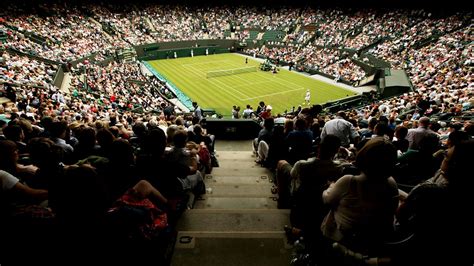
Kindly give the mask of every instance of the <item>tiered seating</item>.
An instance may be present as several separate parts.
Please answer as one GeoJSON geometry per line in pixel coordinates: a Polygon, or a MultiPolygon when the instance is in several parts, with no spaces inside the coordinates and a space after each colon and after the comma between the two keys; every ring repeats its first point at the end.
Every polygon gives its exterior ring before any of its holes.
{"type": "Polygon", "coordinates": [[[274,30],[270,30],[265,32],[262,38],[263,41],[272,42],[282,41],[285,36],[285,32],[284,31],[274,30]]]}

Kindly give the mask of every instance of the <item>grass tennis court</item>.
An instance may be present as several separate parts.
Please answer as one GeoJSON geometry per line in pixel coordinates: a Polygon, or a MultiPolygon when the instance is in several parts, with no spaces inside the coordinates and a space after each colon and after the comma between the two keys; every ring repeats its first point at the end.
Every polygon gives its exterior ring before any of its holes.
{"type": "Polygon", "coordinates": [[[241,106],[241,113],[249,103],[255,110],[259,102],[263,101],[273,107],[272,114],[282,113],[286,110],[291,111],[292,106],[302,105],[303,107],[306,90],[310,88],[311,96],[311,104],[323,103],[357,94],[349,90],[283,69],[276,74],[260,71],[208,78],[207,73],[211,71],[226,70],[253,66],[258,67],[260,62],[249,58],[248,64],[245,64],[245,58],[236,54],[217,54],[219,55],[202,56],[149,61],[152,66],[161,74],[176,85],[183,92],[205,109],[210,108],[225,116],[231,116],[232,105],[241,106]]]}

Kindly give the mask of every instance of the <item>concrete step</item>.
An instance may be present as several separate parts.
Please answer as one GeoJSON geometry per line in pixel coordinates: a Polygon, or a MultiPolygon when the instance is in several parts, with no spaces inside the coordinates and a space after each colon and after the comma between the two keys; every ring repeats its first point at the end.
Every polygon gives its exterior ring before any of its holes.
{"type": "Polygon", "coordinates": [[[67,72],[63,74],[64,75],[62,83],[60,87],[60,91],[65,94],[70,94],[71,92],[70,87],[71,89],[71,73],[67,72]]]}
{"type": "Polygon", "coordinates": [[[216,156],[219,163],[219,167],[213,168],[212,175],[215,176],[256,176],[267,175],[271,176],[271,172],[266,168],[263,167],[259,164],[255,163],[256,158],[251,151],[217,151],[216,156]]]}
{"type": "Polygon", "coordinates": [[[252,151],[251,145],[252,141],[253,140],[222,140],[218,139],[215,143],[215,147],[219,152],[236,151],[243,151],[248,152],[252,151]]]}
{"type": "Polygon", "coordinates": [[[147,26],[151,31],[156,32],[156,30],[153,24],[148,16],[144,16],[144,19],[147,25],[147,26]]]}
{"type": "Polygon", "coordinates": [[[277,204],[276,197],[256,197],[252,198],[234,197],[210,197],[204,196],[202,200],[197,200],[194,205],[194,210],[201,209],[213,209],[217,210],[226,209],[233,209],[237,210],[254,209],[258,210],[269,209],[277,209],[277,204]]]}
{"type": "MultiPolygon", "coordinates": [[[[286,237],[284,230],[279,231],[225,231],[221,232],[211,231],[179,231],[177,235],[178,239],[182,240],[177,242],[179,242],[180,246],[184,247],[186,243],[182,243],[185,242],[182,238],[189,237],[200,238],[230,238],[234,239],[241,238],[239,239],[246,238],[252,239],[263,238],[281,238],[286,237]]],[[[188,248],[190,246],[185,246],[188,248]]]]}
{"type": "Polygon", "coordinates": [[[225,167],[221,167],[213,168],[212,171],[212,175],[215,176],[253,176],[257,177],[258,176],[262,176],[267,175],[265,176],[270,177],[272,176],[270,171],[269,170],[258,165],[253,165],[249,166],[247,162],[247,164],[242,164],[238,162],[237,162],[231,167],[229,166],[225,167]]]}
{"type": "Polygon", "coordinates": [[[206,175],[203,181],[207,184],[205,185],[227,184],[233,185],[234,184],[253,184],[257,185],[262,184],[273,184],[271,178],[266,174],[261,175],[243,176],[216,175],[215,176],[213,171],[213,174],[206,175]]]}
{"type": "Polygon", "coordinates": [[[203,196],[207,198],[214,197],[232,197],[236,198],[238,197],[249,198],[268,197],[272,197],[271,189],[273,184],[266,182],[262,184],[206,184],[206,191],[207,193],[203,196]]]}
{"type": "Polygon", "coordinates": [[[171,264],[171,266],[178,266],[202,265],[211,266],[243,266],[286,266],[290,265],[291,254],[292,250],[287,244],[283,232],[278,235],[258,234],[240,234],[241,237],[237,237],[226,234],[207,233],[199,234],[194,234],[186,232],[179,232],[171,264]]]}
{"type": "Polygon", "coordinates": [[[277,232],[283,231],[284,225],[289,224],[289,210],[274,209],[262,210],[243,209],[239,210],[233,209],[223,209],[219,210],[205,209],[192,209],[185,212],[178,222],[177,229],[180,231],[216,232],[256,232],[260,231],[264,232],[268,232],[272,231],[277,232]]]}
{"type": "Polygon", "coordinates": [[[255,160],[255,156],[254,156],[252,151],[251,150],[251,145],[249,142],[248,146],[249,144],[248,150],[244,151],[217,151],[216,156],[221,159],[225,161],[235,161],[237,160],[241,161],[252,162],[255,160]]]}
{"type": "Polygon", "coordinates": [[[11,102],[11,100],[5,97],[0,97],[0,104],[7,103],[11,102]]]}
{"type": "Polygon", "coordinates": [[[283,227],[290,223],[289,218],[290,211],[277,209],[276,195],[271,194],[273,174],[267,169],[262,167],[254,162],[255,158],[251,150],[251,140],[239,141],[226,141],[218,140],[216,144],[217,156],[221,167],[213,168],[212,174],[205,176],[204,180],[208,192],[197,200],[192,210],[187,210],[180,219],[177,226],[178,234],[171,265],[176,266],[200,265],[213,266],[285,266],[290,265],[291,247],[287,243],[283,227]]]}
{"type": "Polygon", "coordinates": [[[185,212],[178,223],[177,229],[179,230],[171,265],[207,265],[211,266],[224,265],[238,266],[242,265],[259,266],[286,266],[290,264],[291,247],[287,243],[284,232],[283,226],[289,223],[289,210],[270,209],[266,210],[252,210],[246,209],[239,210],[231,209],[217,210],[207,209],[203,210],[193,209],[185,212]]]}

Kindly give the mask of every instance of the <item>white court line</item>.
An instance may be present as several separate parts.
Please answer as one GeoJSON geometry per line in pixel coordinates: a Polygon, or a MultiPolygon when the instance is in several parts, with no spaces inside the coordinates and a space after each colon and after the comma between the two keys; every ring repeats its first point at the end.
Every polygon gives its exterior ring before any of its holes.
{"type": "MultiPolygon", "coordinates": [[[[266,77],[267,81],[254,82],[250,82],[247,80],[241,77],[237,75],[230,75],[226,77],[237,78],[245,82],[245,84],[234,86],[231,88],[237,88],[242,87],[253,86],[258,84],[262,84],[266,83],[275,82],[273,79],[267,78],[266,77]]],[[[240,100],[249,100],[258,98],[264,96],[255,97],[251,97],[247,96],[249,98],[242,99],[244,98],[240,98],[240,100]]],[[[274,93],[266,95],[263,96],[275,95],[282,93],[288,92],[294,90],[286,90],[288,91],[274,93]]],[[[225,65],[229,65],[235,68],[235,63],[234,65],[231,61],[227,61],[225,65]]],[[[280,84],[286,87],[289,87],[284,84],[280,84]]],[[[277,80],[276,82],[278,83],[279,83],[277,80]]],[[[288,88],[292,88],[294,87],[290,87],[288,88]]],[[[295,90],[299,90],[301,89],[297,89],[295,90]]]]}
{"type": "MultiPolygon", "coordinates": [[[[241,87],[239,86],[230,86],[221,81],[217,79],[209,79],[206,77],[204,78],[213,84],[216,85],[214,82],[216,82],[232,90],[245,97],[250,97],[240,91],[235,89],[237,87],[241,87]]],[[[232,66],[231,70],[232,69],[236,68],[233,66],[235,66],[231,61],[227,60],[220,60],[212,62],[223,62],[224,64],[232,66]]],[[[192,66],[185,66],[192,68],[193,70],[197,70],[192,66]]],[[[244,85],[247,86],[254,84],[252,83],[248,84],[248,83],[244,85]]],[[[248,81],[239,77],[238,78],[239,78],[247,82],[248,81]]],[[[232,95],[236,98],[239,99],[236,95],[232,95]]],[[[237,77],[237,75],[233,75],[231,76],[236,76],[237,77]]]]}
{"type": "Polygon", "coordinates": [[[294,89],[281,92],[272,93],[270,94],[260,95],[256,97],[254,97],[243,99],[241,97],[240,101],[241,99],[242,101],[255,99],[263,97],[276,95],[288,93],[287,92],[297,91],[299,90],[303,90],[306,88],[297,88],[299,89],[294,89]]]}
{"type": "Polygon", "coordinates": [[[186,66],[182,65],[186,68],[190,70],[196,74],[200,75],[198,76],[203,76],[205,79],[205,74],[207,74],[199,69],[195,68],[191,66],[186,66]]]}
{"type": "MultiPolygon", "coordinates": [[[[296,74],[310,78],[337,87],[347,90],[350,90],[358,94],[362,94],[360,88],[348,85],[341,83],[334,83],[333,79],[330,79],[323,76],[317,74],[311,75],[308,74],[310,73],[301,73],[297,71],[290,71],[294,74],[296,74]]],[[[254,58],[253,56],[249,56],[242,54],[237,53],[233,55],[239,56],[243,58],[248,58],[255,61],[262,63],[264,62],[264,59],[258,58],[254,58]]],[[[283,69],[288,70],[288,67],[280,67],[283,69]]]]}
{"type": "MultiPolygon", "coordinates": [[[[251,82],[249,83],[247,82],[249,81],[243,78],[238,76],[238,74],[235,75],[229,75],[229,77],[234,77],[239,79],[245,81],[245,82],[247,85],[251,85],[256,84],[251,82]]],[[[234,64],[225,63],[232,66],[234,66],[234,64]]],[[[241,74],[247,74],[245,73],[238,73],[241,74]]],[[[250,73],[255,73],[253,72],[247,72],[250,73]]],[[[256,66],[255,66],[256,68],[258,67],[256,66]]],[[[258,73],[258,70],[257,71],[258,73]]]]}
{"type": "MultiPolygon", "coordinates": [[[[269,94],[262,95],[255,97],[251,97],[234,88],[249,86],[271,82],[275,82],[287,88],[293,88],[301,85],[276,77],[278,80],[273,79],[266,76],[265,73],[260,73],[259,77],[260,76],[266,80],[261,82],[250,83],[245,79],[236,75],[231,75],[232,78],[237,78],[246,82],[246,84],[235,86],[230,86],[221,81],[214,79],[210,80],[206,78],[209,82],[215,85],[214,81],[217,82],[227,88],[232,90],[237,93],[248,98],[239,98],[235,95],[231,94],[231,95],[238,99],[243,101],[248,100],[256,99],[262,97],[277,95],[282,94],[289,92],[304,90],[305,88],[300,87],[300,88],[283,91],[269,94]],[[288,85],[290,84],[295,85],[295,86],[288,85]],[[280,82],[284,81],[285,83],[280,82]]],[[[212,63],[212,62],[202,62],[204,63],[185,64],[181,65],[191,70],[195,73],[199,73],[200,77],[202,72],[205,76],[205,72],[200,71],[200,70],[193,67],[192,65],[196,65],[212,63]]],[[[226,60],[218,60],[213,62],[222,62],[235,68],[233,62],[226,60]]]]}
{"type": "MultiPolygon", "coordinates": [[[[193,72],[198,73],[196,72],[203,73],[205,76],[207,72],[214,71],[222,71],[231,70],[239,67],[236,67],[232,64],[227,63],[230,61],[226,60],[218,60],[213,62],[224,62],[224,64],[232,66],[232,68],[226,69],[218,68],[220,69],[212,70],[208,70],[204,71],[199,68],[196,68],[191,65],[203,64],[207,64],[205,63],[187,64],[186,64],[181,65],[187,68],[191,68],[196,71],[193,72]]],[[[212,62],[206,62],[209,63],[214,63],[212,62]]]]}
{"type": "MultiPolygon", "coordinates": [[[[264,75],[261,75],[262,77],[268,80],[272,80],[275,82],[280,84],[286,87],[291,88],[298,87],[301,85],[291,82],[290,82],[284,79],[282,79],[276,76],[273,76],[273,78],[270,78],[265,75],[265,73],[260,73],[264,75]],[[296,86],[289,86],[284,84],[284,83],[278,81],[283,81],[290,84],[294,85],[296,86]],[[275,78],[279,80],[276,81],[272,79],[274,79],[275,78]]],[[[274,75],[278,75],[276,74],[271,74],[274,75]]]]}
{"type": "MultiPolygon", "coordinates": [[[[278,77],[275,77],[279,80],[275,80],[273,75],[274,78],[270,78],[265,75],[265,73],[259,73],[262,75],[258,75],[268,81],[253,83],[248,83],[248,81],[242,78],[237,75],[232,75],[229,77],[234,77],[246,82],[246,84],[239,85],[234,87],[235,86],[230,86],[221,81],[214,79],[210,80],[205,77],[208,81],[215,85],[214,81],[217,82],[227,88],[232,90],[237,93],[248,98],[239,98],[235,95],[231,93],[231,95],[238,99],[243,101],[255,99],[262,97],[277,95],[295,91],[304,90],[304,88],[292,89],[280,92],[257,96],[258,97],[251,97],[235,89],[239,87],[252,86],[258,84],[270,82],[275,82],[287,88],[292,88],[296,87],[287,84],[292,84],[298,86],[298,84],[291,82],[285,80],[278,77]],[[286,84],[282,83],[281,81],[288,83],[286,84]]],[[[195,73],[199,73],[200,77],[202,72],[205,76],[205,73],[197,69],[192,66],[194,64],[186,64],[185,67],[192,70],[195,73]]],[[[219,60],[213,62],[223,62],[227,65],[234,67],[234,65],[231,61],[225,60],[219,60]]],[[[204,64],[202,63],[195,63],[198,64],[204,64]]],[[[257,72],[258,74],[258,69],[257,72]]]]}
{"type": "MultiPolygon", "coordinates": [[[[234,91],[246,97],[250,97],[249,96],[245,94],[240,91],[235,89],[235,88],[228,85],[223,82],[216,79],[213,79],[210,81],[211,83],[215,81],[234,91]]],[[[236,98],[238,99],[240,99],[236,97],[238,96],[232,95],[236,98]]]]}
{"type": "Polygon", "coordinates": [[[235,86],[232,87],[236,88],[241,87],[246,87],[255,85],[260,84],[270,83],[270,81],[258,81],[260,82],[248,83],[244,84],[235,86]]]}
{"type": "MultiPolygon", "coordinates": [[[[249,96],[222,82],[216,79],[208,79],[204,76],[205,79],[212,84],[213,84],[219,87],[219,85],[215,84],[214,81],[219,83],[225,87],[229,89],[233,90],[233,91],[238,93],[245,97],[249,97],[249,96]]],[[[201,76],[201,74],[196,72],[196,69],[193,67],[191,66],[187,67],[187,68],[201,76]]],[[[237,99],[239,99],[237,96],[231,93],[229,94],[233,96],[237,99]]],[[[200,72],[204,74],[206,73],[200,72]]]]}
{"type": "Polygon", "coordinates": [[[199,65],[209,64],[219,62],[226,62],[229,60],[217,60],[213,61],[210,61],[198,63],[194,63],[182,64],[182,66],[186,66],[199,65]]]}
{"type": "MultiPolygon", "coordinates": [[[[296,86],[300,86],[301,85],[291,82],[287,81],[276,76],[272,76],[275,78],[278,78],[278,80],[283,81],[287,83],[295,85],[295,86],[289,86],[282,83],[278,81],[276,81],[272,78],[266,77],[268,76],[264,73],[262,73],[258,70],[257,69],[257,73],[262,77],[273,82],[275,82],[288,88],[293,88],[296,86]]],[[[235,76],[238,78],[245,80],[245,79],[235,76]]],[[[249,85],[251,85],[250,83],[249,85]]]]}
{"type": "MultiPolygon", "coordinates": [[[[287,88],[293,88],[296,86],[291,86],[287,84],[285,84],[279,81],[284,81],[287,83],[295,85],[299,87],[301,85],[291,82],[287,81],[278,77],[277,76],[278,80],[275,80],[266,76],[265,73],[260,73],[263,74],[258,76],[260,76],[267,80],[268,81],[252,83],[247,83],[248,81],[243,78],[242,78],[237,75],[232,75],[228,77],[234,77],[242,80],[246,82],[246,84],[241,85],[233,87],[232,88],[233,90],[238,92],[243,95],[245,95],[239,91],[235,90],[234,88],[245,86],[252,86],[258,84],[270,82],[275,82],[287,88]]],[[[303,90],[305,89],[301,87],[297,89],[292,89],[280,92],[273,93],[264,95],[261,95],[257,97],[252,97],[246,96],[249,98],[240,98],[240,100],[250,100],[262,97],[276,95],[283,94],[289,92],[303,90]]],[[[230,64],[229,61],[224,62],[228,65],[234,66],[234,64],[230,64]]],[[[222,83],[221,81],[218,82],[222,83]]],[[[258,74],[258,69],[257,72],[258,74]]]]}

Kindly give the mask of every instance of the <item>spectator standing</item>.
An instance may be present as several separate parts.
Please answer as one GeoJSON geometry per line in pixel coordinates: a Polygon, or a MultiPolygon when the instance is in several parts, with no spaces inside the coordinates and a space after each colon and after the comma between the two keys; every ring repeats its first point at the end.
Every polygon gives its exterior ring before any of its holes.
{"type": "Polygon", "coordinates": [[[194,108],[194,111],[193,116],[199,119],[199,121],[202,120],[202,110],[200,106],[198,106],[197,102],[193,102],[192,104],[194,108]]]}
{"type": "Polygon", "coordinates": [[[259,105],[257,108],[256,113],[259,117],[260,116],[262,112],[266,110],[266,106],[264,102],[262,100],[261,102],[260,100],[259,105]]]}
{"type": "Polygon", "coordinates": [[[346,120],[345,121],[346,114],[342,111],[337,114],[336,118],[329,121],[325,124],[322,130],[321,135],[321,141],[328,135],[336,135],[341,141],[341,146],[348,147],[352,139],[356,145],[359,139],[359,134],[356,130],[352,123],[346,120]]]}
{"type": "Polygon", "coordinates": [[[311,94],[309,89],[307,89],[306,92],[305,96],[305,100],[304,104],[309,105],[310,103],[311,94]]]}

